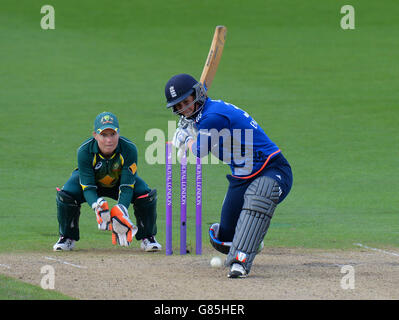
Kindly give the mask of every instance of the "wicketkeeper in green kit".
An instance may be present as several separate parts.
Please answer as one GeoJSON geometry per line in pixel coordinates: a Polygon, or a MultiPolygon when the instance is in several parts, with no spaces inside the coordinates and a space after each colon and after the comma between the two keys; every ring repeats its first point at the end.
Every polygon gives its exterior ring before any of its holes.
{"type": "Polygon", "coordinates": [[[79,239],[79,221],[81,204],[87,202],[95,212],[99,230],[112,230],[112,241],[114,245],[128,246],[132,242],[133,236],[142,241],[141,248],[146,251],[161,251],[161,245],[156,241],[155,237],[157,230],[156,221],[157,215],[156,211],[157,195],[156,189],[152,189],[137,175],[137,148],[130,140],[119,135],[119,124],[116,116],[109,112],[102,112],[95,118],[93,136],[82,143],[77,152],[78,168],[73,171],[71,176],[62,188],[57,190],[56,199],[60,238],[53,247],[54,251],[63,250],[72,250],[79,239]],[[128,209],[132,202],[137,224],[136,227],[129,218],[128,209]],[[110,209],[104,197],[108,197],[117,200],[117,204],[110,209]]]}

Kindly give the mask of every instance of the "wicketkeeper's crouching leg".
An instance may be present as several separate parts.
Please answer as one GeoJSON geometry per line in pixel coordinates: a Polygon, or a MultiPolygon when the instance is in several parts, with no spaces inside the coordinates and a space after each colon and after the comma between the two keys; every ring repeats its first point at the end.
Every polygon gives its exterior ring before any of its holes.
{"type": "Polygon", "coordinates": [[[163,247],[156,241],[155,236],[157,232],[157,226],[156,222],[157,216],[157,193],[156,189],[152,189],[151,191],[143,195],[138,197],[133,201],[134,215],[135,215],[138,228],[138,231],[136,235],[136,240],[142,240],[141,248],[146,251],[160,251],[163,247]]]}
{"type": "Polygon", "coordinates": [[[56,201],[57,205],[57,217],[59,225],[59,230],[60,238],[53,248],[55,250],[72,250],[74,246],[75,242],[79,240],[79,221],[81,204],[68,193],[63,190],[57,189],[56,201]]]}
{"type": "Polygon", "coordinates": [[[267,176],[261,176],[252,182],[244,194],[244,203],[235,231],[234,237],[229,250],[225,265],[230,267],[229,278],[246,277],[249,273],[255,257],[269,227],[270,222],[279,199],[279,194],[280,190],[277,181],[267,176]]]}

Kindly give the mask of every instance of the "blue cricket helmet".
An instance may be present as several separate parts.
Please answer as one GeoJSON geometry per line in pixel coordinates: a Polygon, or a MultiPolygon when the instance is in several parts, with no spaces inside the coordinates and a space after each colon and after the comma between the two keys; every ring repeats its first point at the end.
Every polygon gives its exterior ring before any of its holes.
{"type": "MultiPolygon", "coordinates": [[[[167,108],[173,108],[177,104],[185,99],[191,95],[194,95],[194,103],[198,103],[199,107],[196,109],[195,114],[201,110],[206,100],[206,91],[203,85],[190,75],[186,74],[179,74],[174,76],[169,80],[165,86],[165,94],[167,102],[167,108]]],[[[175,109],[174,108],[174,112],[177,113],[175,109]]]]}

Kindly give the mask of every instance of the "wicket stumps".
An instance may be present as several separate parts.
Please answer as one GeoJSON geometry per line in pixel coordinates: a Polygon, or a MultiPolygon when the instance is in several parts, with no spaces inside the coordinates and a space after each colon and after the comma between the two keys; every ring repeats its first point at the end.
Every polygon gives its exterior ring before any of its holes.
{"type": "Polygon", "coordinates": [[[197,157],[199,158],[196,158],[196,254],[201,256],[202,252],[202,171],[201,158],[197,157]]]}
{"type": "MultiPolygon", "coordinates": [[[[173,147],[171,143],[167,141],[166,146],[166,227],[166,255],[173,255],[172,242],[172,234],[173,220],[172,216],[173,212],[173,199],[172,194],[173,190],[172,163],[172,153],[173,147]]],[[[187,155],[184,154],[180,162],[180,254],[183,255],[187,253],[187,171],[187,155]]],[[[197,158],[196,165],[196,180],[195,192],[196,196],[195,200],[196,208],[196,218],[195,222],[196,230],[196,255],[202,255],[202,170],[200,158],[197,158]]]]}
{"type": "Polygon", "coordinates": [[[166,255],[170,255],[173,253],[172,248],[172,189],[173,185],[172,174],[172,147],[171,143],[166,143],[166,200],[166,246],[165,244],[166,250],[166,255]]]}
{"type": "Polygon", "coordinates": [[[187,241],[186,236],[187,209],[187,201],[186,203],[187,197],[187,157],[185,152],[181,159],[180,172],[180,254],[183,255],[187,253],[186,242],[187,241]]]}

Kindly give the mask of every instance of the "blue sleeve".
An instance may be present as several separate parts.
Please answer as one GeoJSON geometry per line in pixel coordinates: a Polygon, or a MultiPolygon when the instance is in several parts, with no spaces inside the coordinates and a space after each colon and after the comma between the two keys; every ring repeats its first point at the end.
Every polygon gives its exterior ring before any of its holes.
{"type": "Polygon", "coordinates": [[[229,132],[230,123],[228,118],[222,115],[212,113],[203,118],[197,126],[199,131],[196,141],[192,146],[192,152],[198,157],[203,157],[207,155],[211,151],[216,148],[218,150],[220,143],[220,132],[224,131],[229,132]]]}

